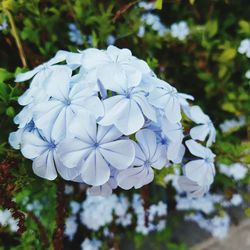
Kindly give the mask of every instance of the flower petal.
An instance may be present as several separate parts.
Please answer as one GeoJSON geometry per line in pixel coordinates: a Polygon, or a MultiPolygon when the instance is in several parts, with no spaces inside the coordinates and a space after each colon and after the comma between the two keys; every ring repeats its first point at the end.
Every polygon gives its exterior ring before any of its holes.
{"type": "Polygon", "coordinates": [[[213,182],[214,178],[214,171],[213,167],[206,163],[205,160],[193,160],[184,165],[185,175],[191,180],[197,182],[200,186],[209,185],[213,182]]]}
{"type": "Polygon", "coordinates": [[[49,142],[45,141],[36,134],[31,133],[27,132],[24,132],[22,138],[21,147],[21,151],[24,156],[29,159],[33,159],[39,156],[45,152],[48,148],[48,143],[49,142]]]}
{"type": "Polygon", "coordinates": [[[97,142],[102,144],[113,141],[121,137],[122,135],[122,134],[116,127],[112,126],[100,126],[98,127],[97,138],[97,142]]]}
{"type": "Polygon", "coordinates": [[[32,166],[34,173],[40,177],[50,180],[54,180],[57,176],[55,164],[53,154],[53,152],[48,150],[33,160],[33,164],[32,166]]]}
{"type": "Polygon", "coordinates": [[[76,138],[72,139],[67,138],[60,142],[60,143],[57,148],[58,156],[60,160],[65,166],[69,168],[73,168],[77,167],[78,164],[85,159],[92,150],[92,147],[87,143],[81,140],[76,138]]]}
{"type": "Polygon", "coordinates": [[[115,120],[114,124],[123,134],[128,135],[132,134],[136,132],[143,127],[145,121],[142,113],[138,105],[135,101],[131,100],[128,100],[127,104],[126,102],[126,107],[123,109],[122,116],[118,117],[120,118],[119,120],[115,120]]]}
{"type": "Polygon", "coordinates": [[[209,132],[209,128],[208,125],[204,124],[205,125],[200,125],[195,127],[190,130],[190,135],[192,139],[197,140],[204,141],[207,136],[209,132]]]}
{"type": "Polygon", "coordinates": [[[104,160],[102,156],[98,150],[94,150],[96,151],[92,151],[85,161],[82,166],[81,175],[84,182],[90,185],[97,186],[102,185],[108,181],[110,176],[110,169],[107,162],[104,160]]]}
{"type": "Polygon", "coordinates": [[[121,95],[117,95],[117,96],[110,97],[103,101],[105,114],[104,116],[98,123],[103,126],[106,126],[114,124],[115,121],[119,120],[121,116],[123,116],[126,111],[126,110],[129,100],[125,98],[125,97],[121,95]]]}
{"type": "Polygon", "coordinates": [[[138,131],[135,136],[137,141],[138,141],[139,145],[144,153],[146,155],[147,159],[151,159],[155,155],[157,147],[156,140],[156,136],[154,132],[148,129],[145,129],[138,131]]]}
{"type": "Polygon", "coordinates": [[[135,100],[141,109],[143,113],[146,117],[152,121],[157,122],[156,112],[154,108],[150,105],[145,96],[141,94],[137,94],[133,96],[133,100],[135,100]]]}
{"type": "Polygon", "coordinates": [[[100,145],[100,152],[104,158],[109,164],[118,169],[122,169],[126,168],[131,165],[134,160],[135,156],[135,151],[133,143],[129,140],[120,140],[116,141],[110,142],[103,144],[100,145]]]}

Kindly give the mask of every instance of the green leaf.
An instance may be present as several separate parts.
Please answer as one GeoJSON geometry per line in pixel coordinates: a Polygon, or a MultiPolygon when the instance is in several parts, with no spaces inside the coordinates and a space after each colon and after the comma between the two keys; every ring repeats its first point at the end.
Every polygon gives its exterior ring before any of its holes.
{"type": "Polygon", "coordinates": [[[236,55],[236,50],[233,48],[227,48],[229,49],[225,49],[219,57],[219,61],[222,62],[228,62],[230,60],[234,59],[236,55]]]}
{"type": "Polygon", "coordinates": [[[161,10],[162,8],[163,0],[156,0],[155,4],[155,8],[161,10]]]}
{"type": "Polygon", "coordinates": [[[15,115],[15,111],[13,107],[11,106],[7,108],[6,111],[6,115],[10,117],[14,117],[15,115]]]}
{"type": "Polygon", "coordinates": [[[244,20],[240,20],[239,23],[240,28],[240,32],[248,36],[249,34],[250,36],[250,22],[248,22],[244,20]]]}
{"type": "Polygon", "coordinates": [[[9,79],[13,77],[13,74],[9,72],[5,69],[4,68],[0,68],[0,82],[2,82],[9,79]]]}
{"type": "Polygon", "coordinates": [[[209,20],[206,24],[206,30],[209,38],[211,38],[217,34],[218,30],[218,21],[216,20],[209,20]]]}

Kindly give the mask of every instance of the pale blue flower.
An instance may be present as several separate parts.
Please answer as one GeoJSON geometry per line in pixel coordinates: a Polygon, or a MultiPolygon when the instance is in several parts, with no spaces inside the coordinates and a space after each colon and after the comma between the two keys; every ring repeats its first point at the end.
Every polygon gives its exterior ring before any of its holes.
{"type": "Polygon", "coordinates": [[[68,127],[71,121],[76,114],[80,112],[85,112],[87,111],[93,113],[97,118],[103,116],[104,112],[102,103],[94,91],[90,88],[85,88],[80,84],[76,84],[70,89],[71,70],[68,69],[59,73],[54,71],[50,77],[50,81],[46,86],[45,84],[46,91],[50,97],[49,101],[42,102],[38,104],[34,107],[34,121],[37,127],[47,134],[50,134],[53,139],[61,139],[68,134],[68,127]]]}
{"type": "Polygon", "coordinates": [[[153,168],[158,169],[162,169],[166,164],[166,158],[164,146],[160,144],[157,144],[156,136],[154,132],[148,129],[143,129],[136,133],[136,139],[138,143],[134,143],[135,147],[135,160],[133,163],[134,166],[124,170],[117,174],[117,182],[120,187],[124,189],[129,189],[133,187],[138,188],[149,183],[153,180],[154,175],[153,168]]]}
{"type": "Polygon", "coordinates": [[[8,26],[8,24],[6,20],[4,20],[0,26],[0,31],[4,31],[7,30],[8,26]]]}
{"type": "Polygon", "coordinates": [[[192,106],[189,110],[189,112],[188,117],[197,124],[201,124],[195,127],[190,130],[190,135],[192,139],[197,140],[204,141],[208,135],[207,146],[211,146],[215,141],[216,137],[216,131],[210,118],[205,114],[203,112],[199,106],[192,106]]]}
{"type": "Polygon", "coordinates": [[[95,49],[88,49],[83,52],[82,60],[81,62],[85,70],[89,71],[90,70],[96,69],[97,73],[97,77],[103,84],[105,88],[111,90],[116,91],[116,84],[119,88],[122,82],[123,84],[127,77],[133,81],[129,82],[129,87],[137,86],[140,82],[143,74],[150,73],[150,69],[147,64],[143,61],[138,59],[132,55],[131,51],[127,49],[120,49],[110,44],[106,51],[95,49]]]}
{"type": "Polygon", "coordinates": [[[70,31],[68,32],[71,43],[72,42],[78,45],[82,45],[83,43],[83,41],[82,36],[80,31],[74,23],[70,23],[68,26],[70,31]]]}
{"type": "Polygon", "coordinates": [[[184,21],[180,21],[179,23],[175,23],[171,25],[170,30],[171,34],[174,38],[178,38],[179,40],[183,40],[188,36],[190,32],[186,22],[184,21]]]}
{"type": "Polygon", "coordinates": [[[124,82],[123,85],[125,86],[120,89],[116,89],[118,94],[114,96],[108,98],[103,101],[105,112],[104,118],[100,120],[99,124],[105,126],[114,124],[123,134],[128,135],[134,133],[143,127],[145,120],[144,116],[153,121],[156,121],[156,113],[154,108],[148,103],[147,96],[150,87],[147,83],[143,82],[137,87],[128,88],[124,82]]]}
{"type": "Polygon", "coordinates": [[[242,40],[238,49],[238,52],[241,54],[245,54],[249,59],[250,57],[250,39],[248,38],[243,40],[242,40]]]}
{"type": "Polygon", "coordinates": [[[214,160],[215,155],[214,155],[210,149],[205,147],[198,143],[193,140],[189,140],[185,142],[185,143],[189,150],[194,156],[198,157],[197,159],[190,161],[184,165],[184,173],[187,178],[195,182],[200,186],[210,186],[213,181],[215,173],[214,160]]]}
{"type": "Polygon", "coordinates": [[[131,165],[134,160],[135,154],[135,150],[132,142],[128,139],[121,139],[122,134],[115,127],[109,126],[110,127],[97,126],[96,121],[93,116],[89,115],[84,118],[79,116],[75,118],[70,127],[70,130],[74,138],[68,138],[62,141],[59,146],[60,158],[69,169],[75,167],[80,166],[81,170],[81,178],[85,183],[96,186],[102,185],[108,181],[110,177],[110,165],[118,169],[124,169],[131,165]]]}
{"type": "Polygon", "coordinates": [[[161,80],[157,79],[158,83],[157,82],[157,87],[151,92],[149,94],[149,102],[157,108],[163,109],[167,119],[171,122],[174,123],[179,122],[181,119],[181,103],[178,92],[177,92],[176,88],[173,87],[167,83],[161,80]]]}

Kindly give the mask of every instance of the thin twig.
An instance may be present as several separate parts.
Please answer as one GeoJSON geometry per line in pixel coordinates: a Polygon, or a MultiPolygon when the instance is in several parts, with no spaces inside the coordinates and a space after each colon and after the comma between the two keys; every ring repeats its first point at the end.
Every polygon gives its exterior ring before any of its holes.
{"type": "Polygon", "coordinates": [[[27,215],[37,224],[37,226],[39,233],[41,241],[43,245],[44,249],[48,249],[50,243],[49,242],[48,236],[47,235],[46,230],[42,223],[41,222],[38,218],[33,212],[29,211],[27,215]]]}
{"type": "Polygon", "coordinates": [[[9,20],[11,27],[11,32],[15,40],[19,53],[19,54],[23,67],[27,67],[27,63],[25,55],[20,38],[19,37],[15,24],[13,17],[10,11],[6,9],[4,10],[9,20]]]}
{"type": "Polygon", "coordinates": [[[59,179],[57,183],[57,198],[56,217],[56,226],[53,237],[53,245],[55,250],[63,250],[63,240],[65,225],[65,218],[66,214],[65,205],[65,196],[64,191],[65,187],[64,183],[62,179],[59,179]]]}
{"type": "Polygon", "coordinates": [[[117,22],[115,21],[122,16],[126,11],[138,2],[140,1],[137,0],[135,1],[134,1],[125,5],[121,6],[121,8],[117,11],[115,15],[112,19],[113,22],[117,22]]]}

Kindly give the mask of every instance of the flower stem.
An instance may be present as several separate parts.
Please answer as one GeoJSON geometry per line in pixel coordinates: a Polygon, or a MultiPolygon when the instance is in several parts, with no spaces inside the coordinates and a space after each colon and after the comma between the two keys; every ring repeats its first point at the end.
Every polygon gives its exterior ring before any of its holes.
{"type": "Polygon", "coordinates": [[[11,32],[15,40],[19,53],[19,54],[23,67],[27,67],[26,57],[25,56],[21,41],[19,37],[15,23],[12,15],[10,11],[6,9],[5,8],[5,12],[9,20],[11,27],[11,32]]]}

